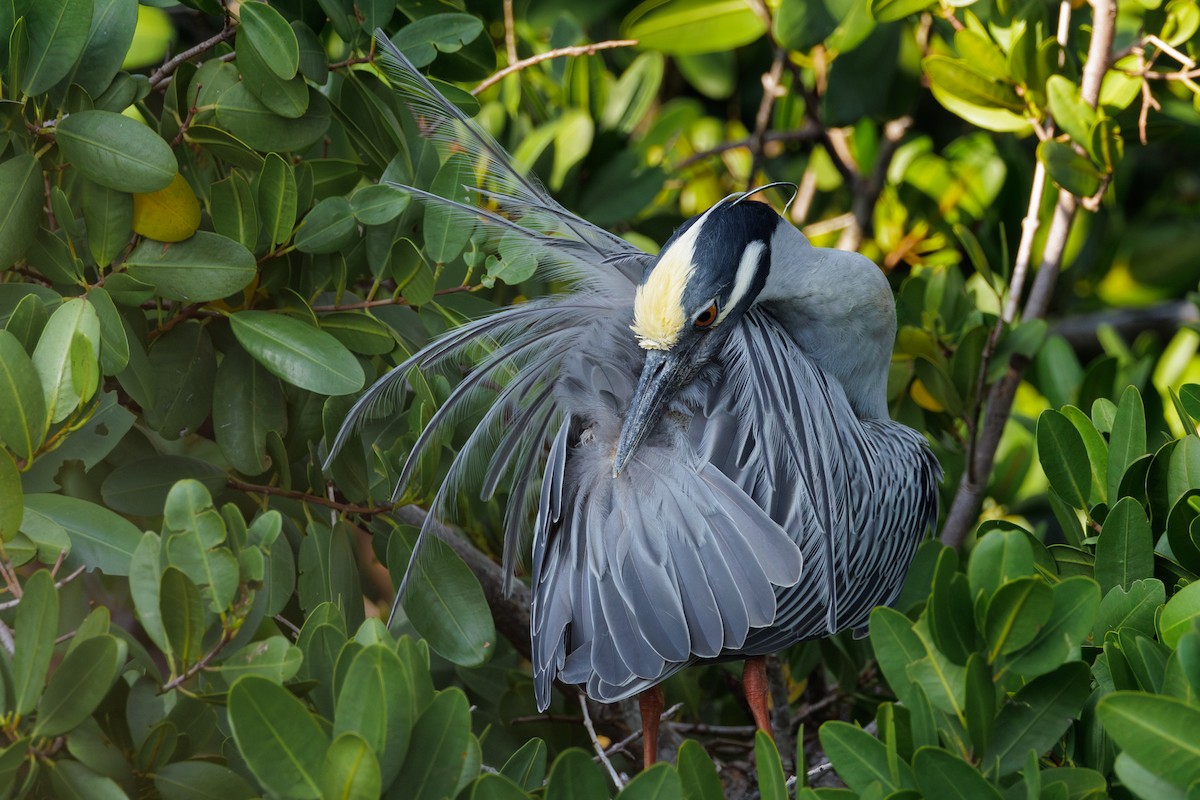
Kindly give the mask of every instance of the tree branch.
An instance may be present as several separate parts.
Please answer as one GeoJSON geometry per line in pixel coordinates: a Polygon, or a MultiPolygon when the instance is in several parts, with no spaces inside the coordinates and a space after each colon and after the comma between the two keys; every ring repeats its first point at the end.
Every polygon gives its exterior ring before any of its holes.
{"type": "MultiPolygon", "coordinates": [[[[1011,410],[1013,401],[1029,360],[1019,355],[1013,357],[1004,376],[991,387],[983,417],[973,449],[967,462],[941,535],[941,542],[954,547],[961,546],[977,519],[980,501],[994,463],[996,451],[1011,410]]],[[[1072,222],[1078,206],[1077,198],[1060,189],[1047,235],[1039,268],[1021,316],[1027,320],[1045,318],[1061,266],[1072,222]]],[[[1083,101],[1096,108],[1101,82],[1108,68],[1115,31],[1116,9],[1115,0],[1091,0],[1093,8],[1092,34],[1081,84],[1083,101]]],[[[1030,203],[1031,213],[1036,214],[1044,184],[1038,185],[1036,172],[1030,203]]],[[[1028,236],[1032,250],[1032,232],[1023,230],[1023,241],[1028,236]]],[[[1014,286],[1011,293],[1019,297],[1019,286],[1014,286]]],[[[987,369],[986,360],[981,369],[987,369]]]]}
{"type": "Polygon", "coordinates": [[[511,64],[495,73],[484,80],[470,92],[473,96],[477,96],[509,75],[541,62],[561,57],[587,55],[592,55],[601,50],[638,45],[638,40],[610,40],[591,44],[560,48],[535,55],[511,64]]]}
{"type": "Polygon", "coordinates": [[[149,82],[151,90],[156,90],[169,81],[178,67],[184,62],[209,50],[222,42],[232,38],[235,33],[235,27],[227,26],[219,33],[209,39],[181,52],[167,61],[150,75],[149,82]]]}

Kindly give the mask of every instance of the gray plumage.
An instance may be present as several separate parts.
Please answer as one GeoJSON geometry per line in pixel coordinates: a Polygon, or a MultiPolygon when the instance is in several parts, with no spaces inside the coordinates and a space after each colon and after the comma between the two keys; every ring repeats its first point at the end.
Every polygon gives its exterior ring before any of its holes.
{"type": "Polygon", "coordinates": [[[519,175],[499,146],[450,105],[381,37],[384,69],[431,137],[468,154],[486,176],[482,191],[496,213],[418,193],[513,240],[538,257],[540,268],[569,283],[567,291],[502,310],[449,332],[381,379],[356,403],[330,451],[339,450],[360,421],[393,408],[412,368],[427,370],[452,361],[471,371],[434,415],[402,470],[397,497],[436,433],[474,413],[479,422],[450,465],[430,517],[444,516],[458,491],[508,492],[503,566],[510,581],[521,549],[531,542],[532,660],[538,708],[546,708],[554,679],[584,686],[593,699],[612,702],[642,691],[692,662],[772,653],[795,642],[861,626],[874,606],[895,600],[918,541],[936,518],[939,468],[921,435],[887,418],[885,380],[896,325],[890,290],[878,268],[859,255],[812,247],[792,226],[758,204],[729,199],[681,228],[656,259],[565,211],[533,180],[519,175]],[[680,305],[721,311],[721,322],[686,324],[678,343],[656,341],[634,314],[637,288],[683,249],[695,256],[680,305]]]}

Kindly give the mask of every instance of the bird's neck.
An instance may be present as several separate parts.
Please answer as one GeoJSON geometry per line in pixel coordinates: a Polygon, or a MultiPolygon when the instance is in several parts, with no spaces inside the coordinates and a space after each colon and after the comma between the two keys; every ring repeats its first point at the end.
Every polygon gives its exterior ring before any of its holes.
{"type": "Polygon", "coordinates": [[[772,239],[771,273],[757,300],[765,305],[786,328],[804,352],[825,372],[840,383],[854,411],[863,419],[888,417],[886,393],[888,371],[896,330],[894,298],[886,278],[876,264],[859,254],[811,246],[803,235],[790,225],[781,225],[772,239]]]}

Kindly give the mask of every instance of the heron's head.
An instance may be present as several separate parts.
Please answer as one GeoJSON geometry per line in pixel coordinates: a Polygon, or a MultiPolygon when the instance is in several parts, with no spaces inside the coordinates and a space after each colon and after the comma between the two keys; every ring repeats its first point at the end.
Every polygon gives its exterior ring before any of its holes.
{"type": "Polygon", "coordinates": [[[682,225],[665,245],[656,261],[651,265],[636,292],[631,330],[646,353],[643,371],[627,411],[614,462],[614,477],[620,473],[661,417],[663,410],[680,389],[692,381],[718,350],[723,339],[755,300],[767,280],[771,258],[770,245],[777,226],[787,223],[767,204],[741,199],[724,201],[682,225]]]}

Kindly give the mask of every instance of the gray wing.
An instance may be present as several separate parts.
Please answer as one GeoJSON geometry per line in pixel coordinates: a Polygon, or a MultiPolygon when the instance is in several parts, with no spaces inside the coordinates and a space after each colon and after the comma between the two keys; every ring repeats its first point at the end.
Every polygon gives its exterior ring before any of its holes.
{"type": "Polygon", "coordinates": [[[487,500],[503,487],[509,490],[505,552],[506,569],[511,577],[523,531],[529,528],[545,455],[563,416],[554,388],[564,355],[587,347],[594,327],[626,328],[635,285],[651,255],[564,210],[532,177],[523,175],[496,141],[445,99],[381,32],[376,32],[381,68],[417,120],[420,130],[446,154],[465,154],[472,162],[481,185],[472,188],[490,207],[469,205],[408,186],[402,187],[428,203],[436,203],[469,224],[482,224],[494,235],[535,256],[542,277],[566,282],[566,293],[512,307],[449,331],[377,381],[355,402],[331,447],[325,468],[367,420],[390,415],[402,405],[411,371],[451,368],[468,373],[430,420],[410,452],[392,496],[399,499],[418,464],[448,428],[474,416],[477,421],[471,435],[455,457],[432,505],[430,519],[412,555],[417,559],[435,517],[447,518],[457,492],[471,484],[487,500]]]}
{"type": "Polygon", "coordinates": [[[546,708],[553,679],[585,685],[591,698],[612,701],[635,694],[697,658],[712,658],[742,647],[752,630],[770,625],[776,618],[776,588],[795,584],[801,572],[800,552],[785,531],[718,469],[696,456],[680,421],[662,424],[618,478],[612,478],[613,453],[625,405],[634,390],[640,359],[627,331],[621,341],[610,341],[599,351],[616,358],[596,359],[591,350],[566,361],[561,391],[581,410],[565,419],[551,448],[542,488],[533,544],[532,659],[538,708],[546,708]]]}
{"type": "Polygon", "coordinates": [[[838,383],[819,371],[768,312],[755,308],[728,344],[722,381],[710,393],[704,412],[693,424],[692,436],[700,453],[745,491],[795,539],[805,559],[804,579],[778,591],[778,615],[772,627],[751,632],[741,653],[748,655],[773,652],[793,643],[862,625],[873,607],[893,601],[899,591],[916,546],[937,517],[937,485],[942,472],[921,435],[890,420],[859,420],[838,383]]]}

